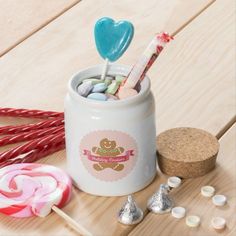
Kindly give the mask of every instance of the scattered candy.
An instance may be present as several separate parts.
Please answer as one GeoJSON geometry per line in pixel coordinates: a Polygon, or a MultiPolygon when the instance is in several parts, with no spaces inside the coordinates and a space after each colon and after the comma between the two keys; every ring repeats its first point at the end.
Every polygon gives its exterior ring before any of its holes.
{"type": "Polygon", "coordinates": [[[166,184],[161,184],[159,190],[155,193],[153,195],[148,201],[147,206],[148,209],[153,212],[159,214],[170,212],[174,204],[173,203],[168,194],[168,192],[170,189],[168,185],[166,184]]]}
{"type": "Polygon", "coordinates": [[[135,89],[129,88],[127,88],[121,87],[119,91],[118,90],[118,95],[119,99],[125,99],[131,97],[132,97],[138,94],[138,93],[135,89]]]}
{"type": "Polygon", "coordinates": [[[211,224],[214,229],[219,230],[224,229],[226,225],[226,220],[224,218],[220,217],[213,217],[211,221],[211,224]]]}
{"type": "Polygon", "coordinates": [[[90,92],[92,91],[93,87],[92,81],[86,81],[88,82],[83,82],[82,84],[78,86],[77,90],[80,95],[84,97],[87,97],[90,92]]]}
{"type": "Polygon", "coordinates": [[[172,188],[176,188],[180,186],[181,184],[181,179],[178,177],[172,176],[174,177],[169,177],[168,180],[168,185],[172,188]]]}
{"type": "Polygon", "coordinates": [[[200,225],[200,218],[201,217],[197,216],[191,215],[193,216],[187,216],[186,221],[186,225],[190,227],[196,227],[200,225]]]}
{"type": "Polygon", "coordinates": [[[0,169],[0,212],[4,214],[19,218],[35,216],[43,217],[49,214],[54,205],[60,208],[64,206],[70,199],[72,185],[70,177],[60,169],[53,166],[38,164],[30,164],[14,164],[0,169]]]}
{"type": "Polygon", "coordinates": [[[88,95],[87,98],[100,101],[106,101],[107,100],[107,96],[105,94],[101,93],[92,93],[88,95]]]}
{"type": "Polygon", "coordinates": [[[181,207],[173,207],[171,212],[172,216],[179,219],[185,217],[186,212],[185,208],[181,207]]]}
{"type": "Polygon", "coordinates": [[[116,81],[112,81],[112,82],[108,87],[106,91],[106,93],[108,93],[114,95],[117,91],[119,87],[120,83],[116,81]]]}
{"type": "Polygon", "coordinates": [[[203,186],[201,189],[201,194],[205,197],[212,197],[213,196],[215,192],[215,188],[211,186],[203,186]]]}
{"type": "Polygon", "coordinates": [[[134,200],[131,195],[129,195],[127,200],[121,209],[118,213],[118,221],[123,224],[127,225],[131,225],[139,223],[143,218],[143,213],[141,209],[137,207],[137,206],[134,200]]]}
{"type": "Polygon", "coordinates": [[[107,89],[107,85],[104,83],[99,83],[95,85],[94,86],[92,90],[93,93],[99,93],[103,92],[107,89]]]}
{"type": "Polygon", "coordinates": [[[216,195],[212,197],[212,202],[217,206],[222,206],[226,204],[227,200],[226,196],[222,195],[216,195]]]}

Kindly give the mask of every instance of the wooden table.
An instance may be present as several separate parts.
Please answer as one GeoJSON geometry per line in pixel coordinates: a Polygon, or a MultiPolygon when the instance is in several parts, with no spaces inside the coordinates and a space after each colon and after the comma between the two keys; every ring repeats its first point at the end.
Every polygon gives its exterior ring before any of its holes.
{"type": "MultiPolygon", "coordinates": [[[[170,1],[154,0],[121,0],[117,1],[101,0],[83,0],[43,0],[39,1],[29,0],[0,0],[0,79],[1,107],[33,108],[62,111],[67,82],[73,73],[84,68],[102,62],[95,48],[93,37],[93,27],[96,20],[103,16],[110,16],[116,19],[129,19],[135,26],[135,36],[131,46],[118,63],[133,65],[147,44],[156,32],[164,30],[171,33],[178,32],[174,40],[164,51],[149,72],[152,82],[152,90],[155,94],[157,115],[157,133],[173,127],[186,126],[202,128],[217,136],[221,145],[215,170],[203,177],[185,180],[182,186],[173,192],[176,204],[186,207],[189,214],[199,215],[202,221],[201,226],[196,229],[188,228],[183,220],[177,220],[168,215],[156,215],[146,212],[146,202],[148,198],[167,177],[160,172],[154,182],[143,190],[134,194],[135,199],[145,213],[144,221],[136,226],[123,226],[116,222],[116,214],[126,197],[107,198],[91,196],[77,189],[73,189],[73,199],[63,210],[94,235],[192,235],[204,236],[213,235],[236,235],[236,171],[235,166],[236,144],[236,123],[235,59],[235,0],[174,0],[170,1]],[[202,185],[212,185],[216,187],[216,191],[227,196],[228,202],[226,207],[218,208],[199,194],[202,185]],[[209,225],[212,216],[224,216],[227,221],[227,228],[222,232],[216,232],[209,225]]],[[[57,214],[53,213],[46,218],[14,219],[0,214],[0,236],[15,235],[51,235],[78,235],[57,214]]],[[[65,152],[61,151],[40,161],[65,168],[65,152]]],[[[20,119],[0,118],[1,125],[29,122],[30,120],[20,119]]]]}

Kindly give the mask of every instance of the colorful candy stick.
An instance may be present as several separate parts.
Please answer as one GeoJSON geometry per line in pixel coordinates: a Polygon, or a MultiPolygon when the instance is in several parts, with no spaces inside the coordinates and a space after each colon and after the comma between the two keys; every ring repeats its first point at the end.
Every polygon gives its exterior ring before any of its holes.
{"type": "Polygon", "coordinates": [[[134,66],[130,72],[126,80],[123,85],[124,88],[135,88],[135,87],[139,81],[141,81],[144,77],[146,73],[160,53],[164,47],[166,43],[167,43],[173,38],[166,33],[162,33],[157,35],[156,35],[146,49],[143,54],[138,61],[134,66]]]}
{"type": "Polygon", "coordinates": [[[34,130],[41,129],[58,126],[63,125],[64,125],[64,119],[62,118],[55,118],[33,124],[22,125],[12,126],[6,126],[0,127],[0,135],[7,134],[15,134],[23,132],[26,132],[34,130]]]}
{"type": "Polygon", "coordinates": [[[64,131],[64,126],[61,125],[61,126],[52,127],[43,129],[35,130],[27,132],[17,134],[13,135],[3,136],[5,137],[0,138],[0,146],[2,146],[16,143],[21,142],[27,141],[39,138],[52,134],[56,134],[59,132],[64,131]]]}
{"type": "Polygon", "coordinates": [[[50,144],[54,144],[59,143],[64,140],[64,136],[65,136],[64,132],[60,132],[60,133],[54,135],[50,135],[40,138],[30,141],[24,144],[18,146],[10,150],[0,153],[0,163],[5,162],[6,160],[14,158],[20,155],[21,154],[27,153],[35,149],[41,149],[45,146],[50,144]]]}
{"type": "Polygon", "coordinates": [[[37,118],[47,118],[60,117],[64,117],[64,113],[62,112],[45,111],[39,110],[22,109],[8,108],[0,108],[0,116],[17,117],[37,118]]]}
{"type": "Polygon", "coordinates": [[[58,143],[44,146],[42,149],[35,149],[25,154],[21,154],[17,157],[13,159],[8,159],[4,162],[1,162],[0,164],[0,168],[4,167],[8,165],[20,163],[31,163],[39,160],[47,156],[64,149],[65,147],[65,140],[62,141],[58,143]],[[23,157],[21,156],[24,155],[23,157]]]}
{"type": "Polygon", "coordinates": [[[59,209],[66,205],[70,201],[72,190],[72,182],[70,177],[62,170],[53,166],[47,165],[23,163],[25,164],[14,164],[0,169],[0,212],[7,215],[14,217],[22,218],[34,216],[45,217],[53,210],[81,234],[86,235],[90,235],[92,234],[59,209]]]}

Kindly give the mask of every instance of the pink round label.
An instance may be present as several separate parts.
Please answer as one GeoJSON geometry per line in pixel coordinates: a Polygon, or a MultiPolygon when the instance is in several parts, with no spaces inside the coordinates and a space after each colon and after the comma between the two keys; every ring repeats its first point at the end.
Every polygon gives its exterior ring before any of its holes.
{"type": "Polygon", "coordinates": [[[125,133],[117,131],[112,131],[109,130],[105,131],[95,131],[88,134],[82,138],[79,148],[80,150],[80,157],[84,165],[90,174],[99,179],[105,181],[115,181],[124,177],[128,175],[134,167],[137,160],[138,153],[136,141],[132,137],[125,133]]]}

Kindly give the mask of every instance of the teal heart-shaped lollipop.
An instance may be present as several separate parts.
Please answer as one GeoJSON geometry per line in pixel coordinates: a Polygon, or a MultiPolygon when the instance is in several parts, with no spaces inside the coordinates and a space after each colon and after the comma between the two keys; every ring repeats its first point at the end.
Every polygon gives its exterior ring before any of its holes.
{"type": "Polygon", "coordinates": [[[102,58],[103,58],[112,62],[115,61],[121,57],[128,47],[133,38],[134,28],[132,24],[130,22],[126,21],[120,21],[116,22],[112,19],[107,17],[103,17],[97,21],[95,25],[94,32],[95,40],[97,49],[102,58]]]}

